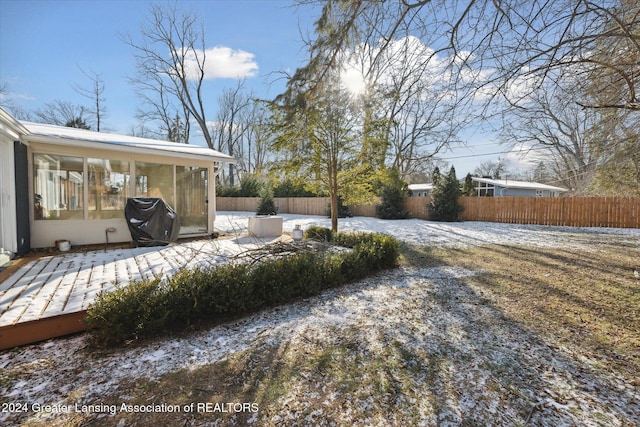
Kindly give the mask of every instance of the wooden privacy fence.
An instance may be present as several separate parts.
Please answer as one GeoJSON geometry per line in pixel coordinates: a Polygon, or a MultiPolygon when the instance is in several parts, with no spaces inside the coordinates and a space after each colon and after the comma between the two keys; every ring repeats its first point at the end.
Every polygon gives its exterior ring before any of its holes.
{"type": "Polygon", "coordinates": [[[640,198],[612,197],[463,197],[460,202],[465,208],[462,220],[531,224],[571,226],[580,227],[603,227],[640,228],[640,198]]]}
{"type": "MultiPolygon", "coordinates": [[[[329,198],[321,197],[293,197],[291,198],[274,198],[274,203],[278,209],[278,213],[285,213],[309,215],[325,215],[328,209],[329,198]]],[[[216,211],[250,211],[255,212],[261,199],[257,197],[216,197],[216,211]]]]}
{"type": "MultiPolygon", "coordinates": [[[[640,198],[616,197],[558,197],[554,198],[540,197],[462,197],[460,200],[465,209],[461,218],[466,221],[477,221],[586,227],[640,228],[640,198]]],[[[329,198],[273,198],[279,213],[285,213],[309,215],[325,215],[328,210],[329,198]]],[[[259,198],[217,197],[217,211],[255,211],[259,202],[259,198]]],[[[407,197],[404,207],[409,210],[413,218],[428,219],[427,205],[430,197],[407,197]]],[[[358,216],[375,216],[375,203],[367,205],[350,206],[351,213],[358,216]]]]}

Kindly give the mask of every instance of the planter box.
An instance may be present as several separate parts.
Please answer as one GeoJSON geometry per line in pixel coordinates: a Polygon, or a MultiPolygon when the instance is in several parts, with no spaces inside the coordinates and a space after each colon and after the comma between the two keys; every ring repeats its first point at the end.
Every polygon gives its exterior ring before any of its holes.
{"type": "Polygon", "coordinates": [[[250,235],[257,237],[278,236],[282,235],[283,223],[283,218],[278,216],[253,216],[248,218],[248,230],[250,235]]]}

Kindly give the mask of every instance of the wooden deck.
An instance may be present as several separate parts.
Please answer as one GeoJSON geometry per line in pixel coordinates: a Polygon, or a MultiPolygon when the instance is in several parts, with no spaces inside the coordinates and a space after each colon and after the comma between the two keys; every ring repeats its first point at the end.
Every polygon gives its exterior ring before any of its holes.
{"type": "Polygon", "coordinates": [[[108,292],[133,281],[172,273],[181,268],[191,268],[199,266],[212,266],[226,261],[229,257],[249,248],[275,240],[275,238],[259,239],[245,237],[226,240],[199,240],[162,247],[140,248],[126,248],[59,254],[25,259],[0,274],[0,350],[82,331],[85,329],[83,321],[87,309],[100,292],[108,292]]]}

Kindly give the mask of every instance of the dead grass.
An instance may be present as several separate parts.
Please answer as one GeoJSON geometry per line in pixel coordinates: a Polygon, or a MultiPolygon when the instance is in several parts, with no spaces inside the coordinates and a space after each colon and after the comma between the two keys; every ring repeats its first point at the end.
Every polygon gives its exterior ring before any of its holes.
{"type": "MultiPolygon", "coordinates": [[[[415,386],[416,380],[435,375],[439,362],[433,361],[430,367],[421,364],[422,357],[396,341],[385,342],[378,353],[364,348],[358,338],[360,331],[341,331],[332,344],[306,337],[304,345],[274,345],[261,341],[249,350],[235,354],[229,359],[193,370],[185,369],[166,375],[158,381],[132,381],[121,385],[116,393],[104,397],[104,403],[118,405],[126,398],[128,405],[144,405],[150,402],[169,402],[180,405],[214,403],[232,403],[253,402],[259,409],[259,425],[268,426],[314,425],[352,425],[349,420],[362,419],[362,401],[369,408],[366,417],[384,425],[406,426],[415,425],[423,411],[419,407],[438,405],[436,393],[424,393],[415,386]],[[344,412],[350,414],[342,420],[344,412]]],[[[149,426],[168,425],[246,425],[255,414],[251,412],[206,412],[201,411],[194,414],[179,413],[169,414],[120,414],[114,419],[91,417],[69,419],[63,425],[101,426],[106,425],[149,426]]],[[[357,422],[353,425],[370,425],[357,422]]]]}
{"type": "Polygon", "coordinates": [[[570,346],[586,357],[601,361],[603,368],[610,367],[624,371],[633,376],[640,371],[640,280],[634,277],[633,270],[640,265],[640,250],[622,245],[603,245],[585,250],[570,250],[492,245],[462,249],[433,249],[421,254],[419,250],[405,251],[407,263],[415,265],[442,263],[480,270],[482,274],[465,279],[466,283],[474,287],[510,318],[541,335],[550,338],[559,346],[570,346]]]}

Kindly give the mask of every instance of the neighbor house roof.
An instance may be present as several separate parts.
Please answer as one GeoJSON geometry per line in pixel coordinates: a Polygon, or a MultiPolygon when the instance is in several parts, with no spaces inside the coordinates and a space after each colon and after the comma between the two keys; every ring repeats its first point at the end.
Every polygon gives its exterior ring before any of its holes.
{"type": "Polygon", "coordinates": [[[24,137],[27,141],[34,142],[53,143],[61,145],[89,147],[139,153],[145,153],[182,158],[235,163],[235,159],[218,151],[205,147],[192,144],[186,144],[108,133],[98,132],[75,128],[28,122],[20,122],[29,132],[24,137]]]}
{"type": "Polygon", "coordinates": [[[492,179],[488,178],[472,177],[472,181],[488,184],[505,188],[531,189],[540,190],[544,190],[562,192],[567,192],[568,190],[564,188],[558,187],[553,186],[545,184],[533,182],[519,181],[504,179],[492,179]]]}
{"type": "Polygon", "coordinates": [[[408,189],[414,191],[421,191],[432,190],[433,188],[433,184],[429,183],[424,183],[426,184],[410,184],[408,185],[408,189]]]}

